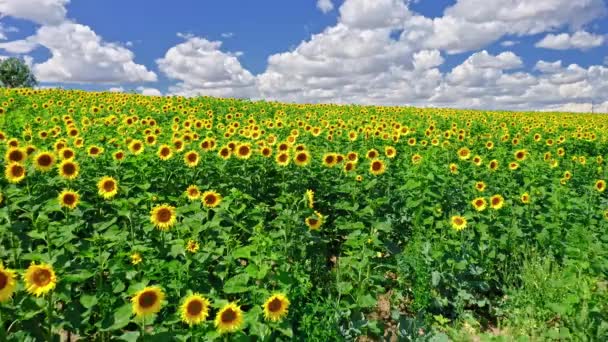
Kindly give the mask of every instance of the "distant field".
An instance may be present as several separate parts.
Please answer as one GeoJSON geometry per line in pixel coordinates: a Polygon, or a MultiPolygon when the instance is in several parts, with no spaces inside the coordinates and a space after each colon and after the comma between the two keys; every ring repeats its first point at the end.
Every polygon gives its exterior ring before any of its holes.
{"type": "Polygon", "coordinates": [[[74,335],[89,340],[268,340],[336,341],[343,340],[460,340],[523,337],[539,340],[606,340],[608,336],[608,201],[606,159],[608,155],[608,116],[602,115],[323,105],[302,105],[209,98],[151,97],[130,94],[51,90],[0,89],[0,152],[3,176],[0,182],[0,340],[27,341],[74,335]]]}

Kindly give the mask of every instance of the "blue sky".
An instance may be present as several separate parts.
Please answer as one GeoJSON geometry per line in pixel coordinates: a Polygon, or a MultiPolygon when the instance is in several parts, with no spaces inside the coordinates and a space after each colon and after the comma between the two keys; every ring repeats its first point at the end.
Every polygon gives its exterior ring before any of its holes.
{"type": "Polygon", "coordinates": [[[127,1],[43,0],[0,0],[0,56],[21,56],[31,65],[42,86],[120,91],[133,90],[149,95],[168,94],[240,97],[298,102],[324,102],[432,106],[470,108],[562,110],[589,111],[593,100],[595,110],[608,110],[608,13],[604,0],[515,0],[511,1],[493,0],[373,0],[245,1],[241,0],[207,1],[184,0],[173,2],[134,0],[127,1]]]}

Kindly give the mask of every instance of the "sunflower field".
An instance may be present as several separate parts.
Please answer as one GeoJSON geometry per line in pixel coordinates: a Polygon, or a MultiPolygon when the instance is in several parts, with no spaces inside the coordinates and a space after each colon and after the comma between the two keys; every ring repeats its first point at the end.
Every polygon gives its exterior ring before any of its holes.
{"type": "Polygon", "coordinates": [[[457,110],[426,108],[288,104],[217,98],[150,97],[133,94],[55,90],[0,89],[0,154],[2,161],[0,191],[0,340],[125,341],[408,341],[483,340],[520,338],[536,340],[606,340],[608,336],[608,173],[608,115],[457,110]]]}

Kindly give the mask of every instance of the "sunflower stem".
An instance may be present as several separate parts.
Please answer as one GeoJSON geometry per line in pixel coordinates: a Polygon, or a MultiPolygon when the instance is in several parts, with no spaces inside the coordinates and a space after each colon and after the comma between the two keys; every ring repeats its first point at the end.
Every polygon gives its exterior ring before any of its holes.
{"type": "Polygon", "coordinates": [[[48,337],[48,341],[52,341],[52,306],[53,302],[52,295],[53,297],[52,291],[49,295],[48,299],[47,312],[47,321],[48,337]]]}
{"type": "Polygon", "coordinates": [[[145,341],[145,316],[142,316],[141,331],[141,333],[142,341],[146,342],[145,341]]]}

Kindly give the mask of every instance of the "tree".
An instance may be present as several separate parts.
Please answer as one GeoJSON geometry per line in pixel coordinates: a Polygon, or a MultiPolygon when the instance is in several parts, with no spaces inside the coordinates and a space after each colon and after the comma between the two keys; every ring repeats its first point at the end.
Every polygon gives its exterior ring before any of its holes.
{"type": "Polygon", "coordinates": [[[34,87],[38,82],[28,66],[24,61],[18,58],[13,57],[2,60],[0,63],[0,86],[10,88],[23,87],[34,87]]]}

